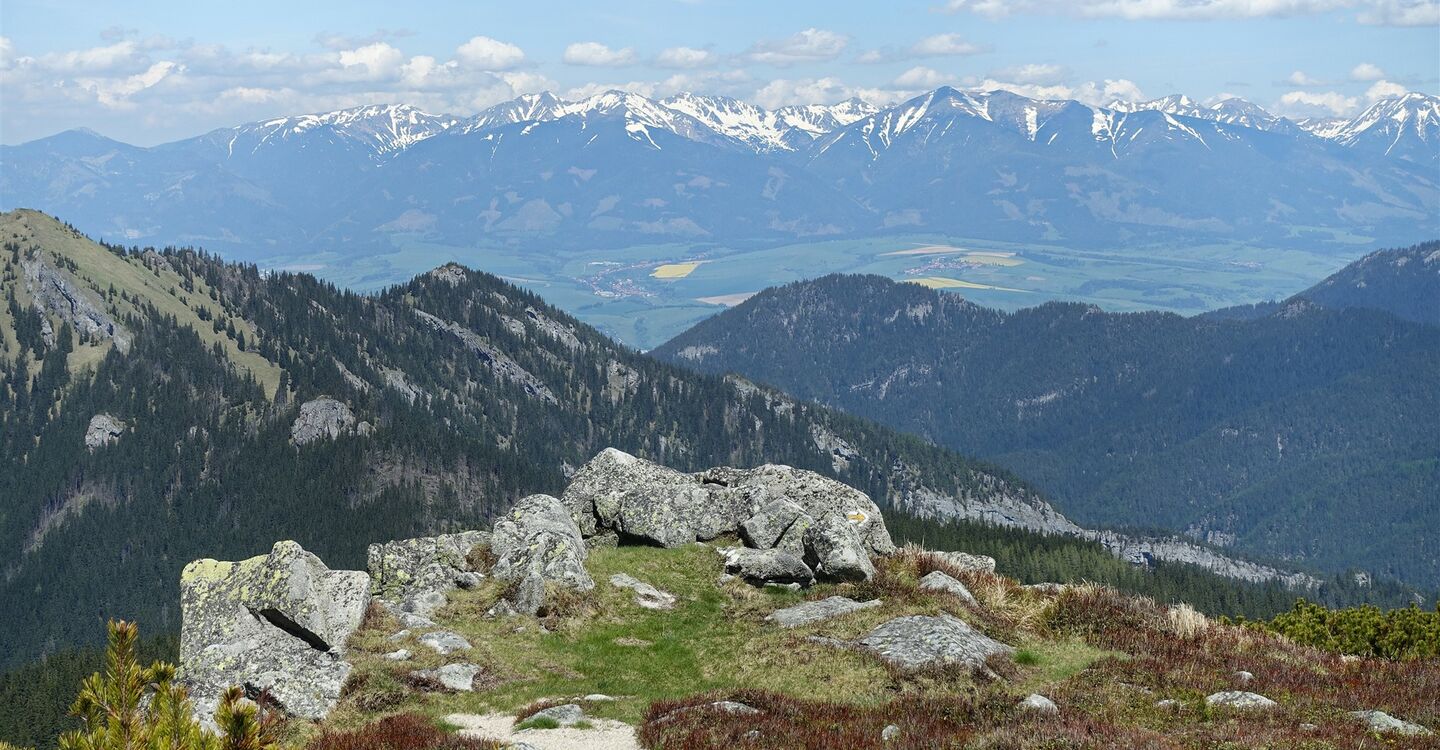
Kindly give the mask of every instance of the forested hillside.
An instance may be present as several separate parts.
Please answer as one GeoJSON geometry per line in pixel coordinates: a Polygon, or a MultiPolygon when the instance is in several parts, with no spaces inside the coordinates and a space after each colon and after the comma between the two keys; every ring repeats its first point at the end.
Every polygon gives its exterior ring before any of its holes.
{"type": "MultiPolygon", "coordinates": [[[[1156,313],[1113,314],[1082,305],[1053,303],[1008,314],[975,306],[958,297],[877,277],[833,277],[768,290],[688,331],[655,351],[654,355],[707,372],[733,372],[1002,464],[1048,492],[1062,511],[1085,523],[1172,529],[1231,548],[1340,571],[1354,566],[1431,587],[1440,581],[1440,555],[1433,531],[1440,523],[1434,488],[1440,485],[1440,330],[1367,308],[1328,309],[1301,298],[1239,316],[1190,318],[1156,313]]],[[[1417,261],[1403,268],[1433,275],[1432,264],[1417,261]]]]}
{"type": "Polygon", "coordinates": [[[1389,249],[1372,253],[1349,265],[1297,296],[1331,308],[1367,308],[1385,310],[1407,320],[1440,325],[1440,242],[1428,242],[1406,248],[1389,249]]]}
{"type": "Polygon", "coordinates": [[[96,245],[43,213],[20,211],[0,216],[0,466],[0,550],[5,561],[0,587],[0,665],[9,666],[101,636],[105,617],[136,618],[149,633],[178,629],[177,579],[182,565],[196,558],[238,559],[266,550],[278,538],[292,538],[340,568],[359,566],[368,543],[477,524],[526,493],[559,491],[569,470],[611,445],[679,467],[784,463],[821,471],[867,491],[881,503],[904,506],[913,496],[973,516],[1056,518],[1042,498],[1017,480],[915,439],[823,408],[799,404],[742,382],[695,375],[625,349],[531,295],[488,275],[450,265],[374,297],[345,292],[302,274],[265,274],[192,251],[139,251],[96,245]]]}

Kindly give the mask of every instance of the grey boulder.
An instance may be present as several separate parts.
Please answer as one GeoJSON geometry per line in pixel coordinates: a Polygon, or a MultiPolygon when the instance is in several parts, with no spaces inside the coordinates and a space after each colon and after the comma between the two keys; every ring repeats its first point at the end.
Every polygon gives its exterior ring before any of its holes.
{"type": "Polygon", "coordinates": [[[875,575],[875,569],[869,558],[868,549],[862,541],[858,527],[838,513],[833,512],[821,518],[804,531],[803,541],[805,553],[804,560],[811,567],[817,578],[833,581],[867,581],[875,575]]]}
{"type": "Polygon", "coordinates": [[[1391,733],[1409,736],[1427,736],[1434,733],[1424,726],[1396,718],[1382,711],[1373,710],[1349,712],[1349,715],[1364,722],[1372,732],[1391,733]]]}
{"type": "Polygon", "coordinates": [[[983,555],[978,555],[955,551],[932,551],[928,554],[942,561],[961,570],[995,573],[996,561],[991,557],[983,555]]]}
{"type": "Polygon", "coordinates": [[[187,565],[181,575],[181,622],[180,677],[190,690],[197,719],[209,726],[221,693],[234,684],[251,691],[267,690],[287,714],[310,719],[323,718],[339,700],[341,687],[351,668],[343,657],[346,640],[360,625],[369,602],[369,575],[360,571],[335,571],[291,540],[277,543],[268,554],[237,562],[198,560],[187,565]]]}
{"type": "Polygon", "coordinates": [[[448,689],[461,692],[468,692],[473,691],[474,678],[482,671],[480,667],[467,663],[455,663],[445,665],[437,669],[418,670],[412,673],[414,675],[435,680],[448,689]]]}
{"type": "Polygon", "coordinates": [[[535,614],[544,604],[544,586],[547,582],[578,591],[588,591],[594,589],[594,582],[584,565],[588,551],[580,530],[566,507],[556,498],[538,493],[521,499],[511,511],[495,523],[491,541],[492,551],[497,560],[491,570],[491,575],[499,580],[519,583],[517,595],[509,600],[515,609],[524,614],[535,614]]]}
{"type": "Polygon", "coordinates": [[[944,664],[961,664],[976,669],[983,668],[987,659],[993,655],[1013,653],[1013,648],[988,637],[959,619],[947,614],[937,616],[915,615],[896,618],[877,627],[858,641],[860,645],[872,651],[888,663],[903,669],[915,669],[944,664]]]}
{"type": "Polygon", "coordinates": [[[741,519],[747,519],[765,503],[782,498],[799,507],[811,518],[820,519],[835,513],[853,526],[869,554],[890,555],[896,550],[878,508],[870,498],[855,488],[813,472],[782,465],[767,464],[751,469],[715,468],[697,475],[702,482],[731,490],[736,496],[748,498],[757,506],[741,519]]]}
{"type": "Polygon", "coordinates": [[[602,530],[612,530],[627,538],[664,547],[677,547],[699,540],[707,540],[735,529],[741,517],[731,502],[714,502],[711,489],[692,476],[612,448],[608,448],[581,467],[560,499],[584,535],[591,536],[602,530]]]}
{"type": "Polygon", "coordinates": [[[749,548],[732,548],[724,551],[726,572],[739,577],[752,584],[778,583],[782,584],[793,583],[804,585],[810,584],[814,578],[813,572],[800,556],[778,549],[761,550],[749,548]]]}
{"type": "Polygon", "coordinates": [[[1264,696],[1252,692],[1240,691],[1221,691],[1207,696],[1205,700],[1208,705],[1244,710],[1269,708],[1277,706],[1276,702],[1264,696]]]}
{"type": "Polygon", "coordinates": [[[942,571],[936,570],[922,577],[919,582],[919,586],[923,590],[952,594],[969,605],[976,605],[977,601],[965,585],[960,581],[942,571]]]}
{"type": "Polygon", "coordinates": [[[472,648],[471,644],[462,636],[451,631],[442,630],[422,635],[417,639],[419,643],[428,647],[441,655],[448,655],[454,652],[472,648]]]}
{"type": "Polygon", "coordinates": [[[483,576],[472,568],[467,559],[474,547],[488,544],[490,535],[479,531],[467,531],[459,533],[394,541],[370,545],[367,550],[367,565],[372,581],[372,591],[375,597],[395,609],[428,617],[449,601],[445,593],[457,588],[469,588],[477,585],[483,576]]]}
{"type": "Polygon", "coordinates": [[[1032,693],[1017,704],[1017,708],[1021,710],[1044,715],[1058,715],[1059,709],[1057,705],[1048,697],[1032,693]]]}
{"type": "Polygon", "coordinates": [[[580,705],[571,703],[547,708],[530,715],[526,721],[532,721],[537,719],[554,721],[562,727],[569,727],[587,719],[580,705]]]}

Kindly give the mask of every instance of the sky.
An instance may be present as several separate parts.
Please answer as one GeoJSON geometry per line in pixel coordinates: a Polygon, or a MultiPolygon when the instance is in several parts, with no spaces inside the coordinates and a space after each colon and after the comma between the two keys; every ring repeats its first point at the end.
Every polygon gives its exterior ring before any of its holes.
{"type": "Polygon", "coordinates": [[[154,145],[249,121],[376,103],[409,103],[431,112],[467,115],[523,93],[549,90],[570,99],[617,87],[656,97],[681,91],[732,96],[764,106],[834,102],[854,96],[885,106],[942,85],[984,89],[1004,88],[1039,98],[1074,98],[1094,105],[1183,93],[1204,102],[1237,95],[1288,117],[1352,116],[1378,98],[1406,91],[1436,92],[1440,82],[1440,0],[893,0],[883,3],[798,0],[653,0],[578,2],[468,0],[413,2],[287,0],[157,2],[100,0],[5,0],[0,5],[0,143],[16,144],[81,126],[136,145],[154,145]]]}

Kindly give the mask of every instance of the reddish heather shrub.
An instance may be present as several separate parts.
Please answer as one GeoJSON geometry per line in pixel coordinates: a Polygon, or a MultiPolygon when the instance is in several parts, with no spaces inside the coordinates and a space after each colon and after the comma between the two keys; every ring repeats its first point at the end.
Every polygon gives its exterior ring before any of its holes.
{"type": "Polygon", "coordinates": [[[417,714],[400,714],[377,721],[355,730],[346,732],[327,732],[309,742],[305,750],[499,750],[500,745],[493,741],[466,738],[444,732],[425,717],[417,714]]]}

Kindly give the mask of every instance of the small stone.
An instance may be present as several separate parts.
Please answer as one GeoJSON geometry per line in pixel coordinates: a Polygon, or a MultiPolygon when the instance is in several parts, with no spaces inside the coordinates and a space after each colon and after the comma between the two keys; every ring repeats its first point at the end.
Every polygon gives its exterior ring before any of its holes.
{"type": "Polygon", "coordinates": [[[1423,726],[1396,718],[1384,712],[1375,710],[1349,712],[1349,715],[1362,721],[1374,732],[1393,733],[1410,736],[1427,736],[1434,733],[1423,726]]]}
{"type": "Polygon", "coordinates": [[[1312,732],[1318,730],[1318,725],[1311,723],[1302,723],[1297,727],[1303,731],[1312,732]]]}
{"type": "Polygon", "coordinates": [[[563,727],[569,727],[586,719],[583,709],[577,704],[566,704],[543,709],[530,716],[526,721],[532,721],[538,719],[548,719],[556,722],[563,727]]]}
{"type": "Polygon", "coordinates": [[[1178,709],[1181,705],[1179,701],[1172,699],[1162,699],[1154,704],[1156,708],[1173,709],[1178,709]]]}
{"type": "Polygon", "coordinates": [[[1017,704],[1017,708],[1023,711],[1030,711],[1045,715],[1058,715],[1059,711],[1058,707],[1050,698],[1037,694],[1031,694],[1017,704]]]}
{"type": "Polygon", "coordinates": [[[1254,674],[1248,671],[1241,670],[1234,673],[1232,677],[1239,685],[1246,685],[1254,680],[1254,674]]]}
{"type": "Polygon", "coordinates": [[[884,742],[892,742],[900,736],[900,728],[894,724],[890,724],[882,729],[881,736],[881,740],[884,742]]]}
{"type": "Polygon", "coordinates": [[[726,700],[724,701],[718,701],[708,704],[709,707],[731,714],[740,715],[752,715],[760,713],[760,710],[746,704],[739,702],[726,700]]]}
{"type": "Polygon", "coordinates": [[[513,617],[519,614],[511,604],[507,601],[502,599],[495,604],[485,613],[485,617],[490,619],[508,617],[513,617]]]}
{"type": "Polygon", "coordinates": [[[438,631],[423,635],[418,639],[421,644],[429,647],[441,655],[448,655],[456,651],[472,649],[471,644],[463,637],[451,631],[438,631]]]}
{"type": "Polygon", "coordinates": [[[731,548],[726,551],[726,572],[736,575],[753,584],[762,584],[767,582],[809,584],[814,578],[813,570],[799,557],[779,549],[759,550],[747,548],[731,548]]]}
{"type": "Polygon", "coordinates": [[[1276,702],[1264,696],[1255,693],[1242,691],[1222,691],[1206,696],[1206,704],[1214,706],[1220,706],[1238,709],[1256,709],[1269,708],[1277,706],[1276,702]]]}
{"type": "Polygon", "coordinates": [[[581,698],[580,700],[587,702],[612,702],[618,699],[608,695],[597,693],[592,693],[581,698]]]}
{"type": "Polygon", "coordinates": [[[668,610],[674,608],[676,601],[676,597],[670,593],[660,590],[649,584],[623,573],[618,573],[610,576],[610,583],[617,588],[626,588],[634,591],[636,603],[644,608],[654,610],[668,610]]]}
{"type": "Polygon", "coordinates": [[[881,599],[861,603],[843,596],[832,596],[822,600],[806,602],[772,612],[766,619],[787,628],[791,628],[818,622],[860,610],[875,607],[881,605],[881,599]]]}
{"type": "Polygon", "coordinates": [[[411,631],[408,629],[404,629],[387,637],[387,641],[396,642],[406,639],[411,635],[411,631]]]}
{"type": "Polygon", "coordinates": [[[410,659],[412,653],[406,649],[398,649],[398,650],[385,654],[384,658],[391,661],[404,661],[410,659]]]}
{"type": "Polygon", "coordinates": [[[473,691],[473,683],[475,678],[482,670],[477,665],[466,663],[456,663],[446,665],[434,670],[427,669],[414,671],[412,675],[435,680],[448,689],[461,692],[468,692],[473,691]]]}
{"type": "Polygon", "coordinates": [[[931,555],[959,569],[991,573],[995,572],[996,563],[993,557],[978,555],[955,551],[930,551],[931,555]]]}

